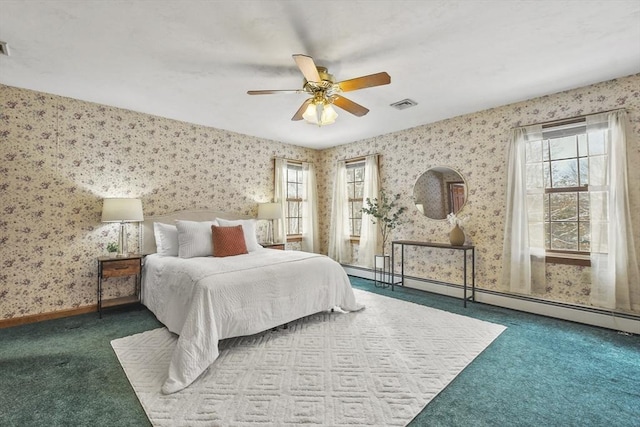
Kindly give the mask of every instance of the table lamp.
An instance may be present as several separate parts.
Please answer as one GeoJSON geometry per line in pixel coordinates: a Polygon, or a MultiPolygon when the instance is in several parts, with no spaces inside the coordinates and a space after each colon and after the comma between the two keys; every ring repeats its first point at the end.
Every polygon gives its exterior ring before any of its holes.
{"type": "Polygon", "coordinates": [[[274,243],[273,228],[273,220],[282,218],[282,209],[280,203],[260,203],[258,206],[258,220],[268,220],[269,222],[268,235],[266,244],[267,243],[271,244],[274,243]]]}
{"type": "Polygon", "coordinates": [[[125,225],[128,222],[139,222],[143,221],[143,217],[142,204],[140,199],[122,198],[108,198],[103,200],[102,218],[102,222],[116,222],[120,223],[120,229],[118,245],[118,256],[127,256],[128,252],[125,225]]]}

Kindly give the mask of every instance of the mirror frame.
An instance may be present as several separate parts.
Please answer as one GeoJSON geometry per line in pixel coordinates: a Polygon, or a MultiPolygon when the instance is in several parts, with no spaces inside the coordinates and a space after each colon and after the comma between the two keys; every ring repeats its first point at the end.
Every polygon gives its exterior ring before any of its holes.
{"type": "Polygon", "coordinates": [[[419,204],[415,202],[417,201],[416,192],[416,186],[425,175],[426,174],[431,171],[440,172],[451,172],[457,174],[460,180],[446,180],[443,182],[447,184],[447,202],[450,207],[452,203],[452,197],[451,186],[460,183],[464,184],[464,201],[455,214],[459,214],[464,208],[468,200],[468,184],[466,179],[458,170],[451,167],[450,166],[438,165],[429,168],[418,176],[414,184],[412,198],[417,210],[426,218],[438,221],[441,220],[446,220],[446,216],[449,212],[446,213],[444,217],[440,218],[441,217],[436,218],[429,216],[424,212],[424,208],[420,209],[419,204]]]}

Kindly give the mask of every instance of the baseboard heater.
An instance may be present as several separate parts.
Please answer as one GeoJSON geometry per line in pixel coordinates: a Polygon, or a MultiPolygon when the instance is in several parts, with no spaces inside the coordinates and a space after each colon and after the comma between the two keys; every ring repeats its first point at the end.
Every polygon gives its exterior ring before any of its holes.
{"type": "MultiPolygon", "coordinates": [[[[497,306],[565,320],[611,329],[634,334],[640,334],[640,315],[633,314],[568,303],[547,300],[530,296],[510,294],[503,292],[478,288],[476,285],[476,302],[497,306]]],[[[404,288],[440,294],[455,297],[462,298],[463,285],[452,284],[416,277],[405,275],[405,284],[404,288]]],[[[356,266],[342,265],[348,275],[373,280],[373,270],[356,266]]],[[[400,275],[395,275],[396,281],[400,281],[400,275]]],[[[396,289],[402,289],[402,286],[396,286],[396,289]]]]}

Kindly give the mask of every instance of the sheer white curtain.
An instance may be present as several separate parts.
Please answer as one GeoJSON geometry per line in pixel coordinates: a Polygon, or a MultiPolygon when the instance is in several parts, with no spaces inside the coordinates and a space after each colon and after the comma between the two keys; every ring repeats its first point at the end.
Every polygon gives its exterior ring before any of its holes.
{"type": "Polygon", "coordinates": [[[541,125],[514,129],[507,150],[507,162],[508,166],[503,255],[502,289],[521,294],[530,294],[535,290],[544,288],[546,271],[545,264],[544,219],[544,180],[542,134],[541,125]]]}
{"type": "Polygon", "coordinates": [[[275,158],[275,171],[274,194],[274,202],[280,203],[282,212],[282,219],[274,221],[274,242],[286,242],[286,227],[285,223],[286,219],[287,179],[287,160],[285,159],[275,158]]]}
{"type": "MultiPolygon", "coordinates": [[[[592,143],[599,139],[604,139],[605,154],[601,157],[590,158],[589,167],[589,189],[591,232],[591,270],[592,286],[590,298],[592,304],[611,309],[636,310],[640,309],[640,277],[638,261],[637,243],[634,238],[639,231],[633,229],[631,202],[631,192],[635,191],[635,200],[638,200],[638,185],[629,186],[629,175],[636,172],[628,168],[627,154],[632,155],[634,147],[631,143],[631,132],[626,132],[628,123],[625,110],[587,117],[587,137],[590,149],[592,143]]],[[[638,163],[633,166],[638,169],[638,163]]]]}
{"type": "Polygon", "coordinates": [[[308,252],[319,253],[320,250],[319,245],[318,217],[317,210],[317,189],[315,171],[314,165],[303,161],[302,166],[303,175],[302,214],[302,235],[301,250],[308,252]]]}
{"type": "MultiPolygon", "coordinates": [[[[358,265],[374,268],[374,256],[378,253],[379,243],[381,239],[379,237],[380,229],[378,223],[374,224],[371,220],[371,216],[363,213],[361,225],[358,258],[358,265]]],[[[378,155],[370,155],[365,158],[363,200],[378,198],[380,187],[379,182],[378,155]]],[[[382,248],[383,253],[387,248],[382,248]]]]}
{"type": "Polygon", "coordinates": [[[351,262],[350,240],[348,220],[349,220],[348,209],[347,178],[346,165],[346,161],[338,161],[334,183],[331,216],[328,256],[341,263],[347,263],[351,262]]]}

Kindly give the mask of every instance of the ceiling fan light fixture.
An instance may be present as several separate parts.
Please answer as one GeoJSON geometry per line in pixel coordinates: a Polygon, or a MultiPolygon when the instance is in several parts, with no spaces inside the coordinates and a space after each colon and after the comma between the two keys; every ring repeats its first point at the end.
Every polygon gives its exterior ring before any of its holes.
{"type": "Polygon", "coordinates": [[[302,117],[310,124],[314,124],[318,126],[322,126],[326,125],[333,124],[338,116],[335,110],[330,103],[321,101],[310,103],[307,108],[302,117]]]}

